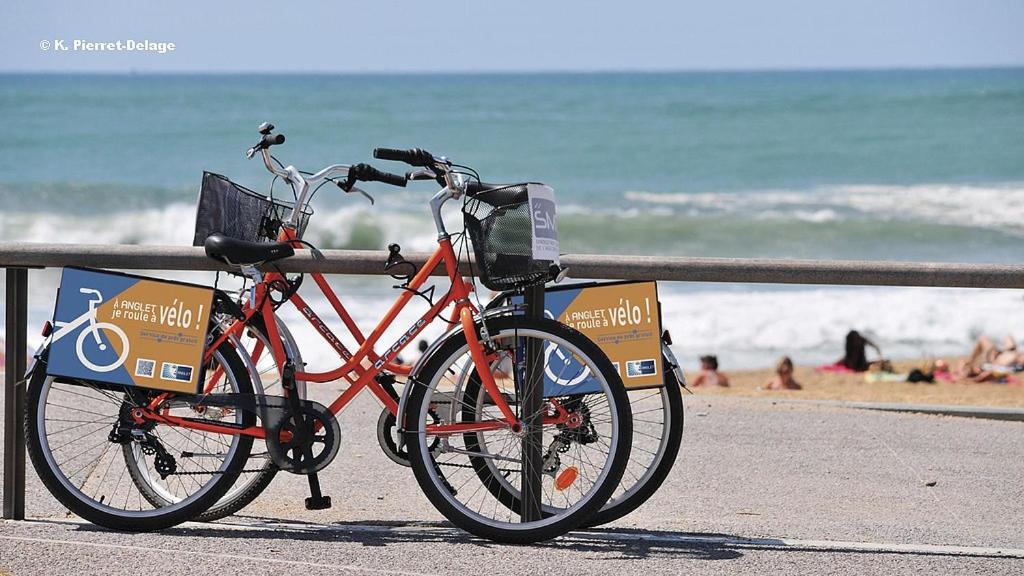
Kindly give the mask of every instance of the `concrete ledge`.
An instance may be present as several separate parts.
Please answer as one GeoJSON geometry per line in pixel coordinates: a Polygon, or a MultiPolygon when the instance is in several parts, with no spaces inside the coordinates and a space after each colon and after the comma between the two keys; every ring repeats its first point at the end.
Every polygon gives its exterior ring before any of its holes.
{"type": "Polygon", "coordinates": [[[763,399],[775,403],[782,403],[827,406],[842,408],[893,412],[926,414],[1009,421],[1017,421],[1024,422],[1024,409],[982,406],[933,405],[919,404],[885,403],[852,402],[844,401],[779,399],[763,399]]]}

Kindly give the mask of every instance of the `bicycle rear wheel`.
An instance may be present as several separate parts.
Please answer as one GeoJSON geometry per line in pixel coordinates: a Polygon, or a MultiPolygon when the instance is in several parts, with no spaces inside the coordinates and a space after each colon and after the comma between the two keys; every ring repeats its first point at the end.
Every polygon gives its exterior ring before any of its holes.
{"type": "MultiPolygon", "coordinates": [[[[626,470],[619,486],[608,501],[585,525],[593,527],[608,523],[623,517],[637,509],[656,493],[674,466],[681,442],[684,422],[684,413],[681,386],[672,370],[666,370],[664,387],[641,390],[630,390],[628,394],[633,418],[633,444],[626,470]]],[[[663,366],[669,366],[668,361],[663,361],[663,366]]]]}
{"type": "MultiPolygon", "coordinates": [[[[265,440],[253,439],[253,446],[248,459],[244,464],[238,478],[229,490],[214,504],[192,519],[197,521],[210,522],[233,515],[255,500],[272,482],[279,470],[268,455],[265,440]]],[[[240,355],[249,359],[247,365],[254,380],[254,388],[257,394],[273,396],[284,396],[285,392],[267,333],[262,320],[256,317],[244,331],[240,339],[228,341],[235,345],[240,355]]],[[[132,478],[140,491],[153,506],[165,506],[175,501],[174,496],[166,492],[146,474],[141,471],[136,459],[126,451],[126,460],[132,478]]],[[[301,357],[290,333],[285,325],[278,319],[278,328],[282,336],[286,355],[296,365],[302,365],[301,357]]],[[[229,379],[221,378],[218,382],[207,382],[208,393],[231,392],[229,379]]],[[[300,398],[306,398],[306,382],[297,381],[296,385],[300,398]]]]}
{"type": "MultiPolygon", "coordinates": [[[[619,519],[641,506],[657,491],[673,467],[680,445],[683,426],[683,408],[680,387],[673,372],[666,373],[666,385],[655,389],[631,390],[627,392],[632,414],[633,444],[621,482],[613,494],[597,513],[583,524],[592,527],[619,519]]],[[[474,459],[473,464],[479,478],[497,499],[514,511],[519,511],[519,492],[492,461],[487,459],[474,459]]],[[[468,379],[463,392],[463,409],[465,419],[490,401],[475,372],[468,379]]],[[[551,514],[557,511],[545,509],[544,514],[551,514]]],[[[467,444],[475,443],[472,438],[467,437],[467,444]]]]}
{"type": "Polygon", "coordinates": [[[499,542],[528,543],[554,538],[583,524],[607,501],[619,483],[629,457],[632,431],[628,398],[613,367],[601,350],[577,331],[554,321],[505,316],[487,321],[486,352],[499,389],[520,422],[521,429],[502,428],[455,433],[442,427],[454,424],[465,430],[502,418],[492,399],[464,395],[466,383],[476,372],[464,333],[452,336],[434,355],[412,387],[405,414],[406,441],[416,478],[431,503],[454,524],[476,535],[499,542]],[[541,427],[542,444],[533,444],[528,415],[521,412],[521,391],[542,384],[525,380],[525,352],[532,343],[547,351],[544,369],[575,383],[571,386],[549,391],[544,401],[544,413],[554,416],[560,406],[569,419],[559,423],[549,422],[541,427]],[[524,455],[532,451],[541,455],[542,469],[532,472],[540,483],[540,504],[545,513],[536,518],[523,514],[517,502],[522,479],[524,455]],[[498,477],[509,486],[516,498],[502,500],[498,477]],[[482,466],[493,466],[496,475],[483,481],[478,473],[482,466]]]}
{"type": "MultiPolygon", "coordinates": [[[[187,521],[208,508],[226,492],[238,477],[237,469],[247,460],[253,440],[246,436],[220,434],[157,424],[133,424],[129,414],[133,407],[144,405],[156,392],[134,387],[106,385],[46,376],[47,351],[43,351],[32,377],[27,394],[26,431],[28,452],[39,477],[54,496],[71,511],[94,524],[125,531],[149,531],[162,529],[187,521]],[[147,475],[145,482],[168,496],[166,506],[153,505],[140,490],[127,463],[126,454],[135,464],[134,473],[147,475]]],[[[252,394],[252,383],[241,359],[230,345],[223,345],[215,351],[207,373],[222,367],[234,393],[252,394]]],[[[225,411],[217,417],[205,417],[240,426],[254,425],[257,417],[245,411],[225,411]]],[[[171,415],[184,408],[171,408],[171,415]]]]}

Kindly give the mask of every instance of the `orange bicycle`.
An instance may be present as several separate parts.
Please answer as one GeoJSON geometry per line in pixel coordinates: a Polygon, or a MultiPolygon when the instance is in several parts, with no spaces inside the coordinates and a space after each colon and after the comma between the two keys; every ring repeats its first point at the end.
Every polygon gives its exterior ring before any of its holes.
{"type": "Polygon", "coordinates": [[[335,416],[358,394],[368,388],[394,419],[397,455],[407,458],[425,495],[442,514],[467,531],[497,541],[524,543],[553,538],[586,522],[609,499],[621,480],[633,439],[629,401],[615,369],[598,347],[574,329],[511,307],[481,313],[469,300],[474,287],[459,275],[459,258],[440,213],[446,201],[461,199],[478,226],[473,238],[482,275],[515,290],[546,281],[561,270],[550,261],[534,258],[529,249],[531,184],[486,188],[453,163],[420,150],[380,150],[377,155],[420,166],[410,179],[435,178],[443,187],[429,201],[438,232],[438,248],[424,266],[405,276],[402,293],[368,336],[362,333],[321,274],[309,274],[359,345],[350,352],[297,292],[302,276],[291,278],[277,270],[261,271],[305,246],[301,235],[309,216],[308,201],[318,185],[333,181],[347,192],[361,192],[354,184],[367,180],[402,185],[408,180],[364,165],[332,165],[312,175],[277,163],[268,150],[285,139],[264,123],[261,140],[248,154],[260,153],[267,169],[293,187],[296,201],[289,206],[254,195],[213,174],[204,175],[204,188],[231,190],[217,200],[224,230],[203,240],[208,255],[231,265],[252,282],[241,305],[221,293],[217,299],[218,322],[210,328],[203,393],[185,395],[46,376],[47,345],[38,352],[30,382],[27,427],[33,464],[50,491],[71,510],[95,523],[121,530],[157,530],[199,516],[228,495],[241,475],[261,472],[246,467],[253,460],[310,478],[309,509],[330,507],[316,475],[338,454],[340,436],[335,416]],[[286,331],[273,312],[284,303],[295,305],[339,355],[341,366],[324,372],[306,372],[286,331]],[[395,363],[396,356],[430,323],[444,315],[453,327],[411,368],[395,363]],[[379,353],[376,348],[384,332],[416,295],[425,295],[430,307],[398,340],[379,353]],[[345,379],[350,386],[327,407],[303,397],[305,384],[345,379]],[[436,301],[426,296],[425,285],[439,266],[447,273],[449,288],[436,301]],[[269,394],[257,364],[271,361],[283,394],[269,394]],[[237,218],[257,214],[244,208],[260,198],[259,218],[237,218]],[[396,375],[407,382],[400,396],[393,386],[396,375]],[[258,335],[251,347],[240,343],[247,333],[258,335]],[[253,454],[254,441],[266,445],[266,454],[253,454]],[[256,241],[274,235],[276,242],[256,241]]]}

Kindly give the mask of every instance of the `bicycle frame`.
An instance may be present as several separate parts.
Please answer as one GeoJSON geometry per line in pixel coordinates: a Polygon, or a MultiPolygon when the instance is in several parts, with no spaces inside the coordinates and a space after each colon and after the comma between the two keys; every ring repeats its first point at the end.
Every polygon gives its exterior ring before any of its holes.
{"type": "MultiPolygon", "coordinates": [[[[338,415],[362,390],[367,389],[397,418],[399,414],[399,404],[375,378],[383,372],[408,376],[410,368],[394,362],[397,355],[409,345],[423,329],[453,304],[448,323],[460,322],[467,335],[473,360],[483,383],[502,414],[503,419],[476,422],[427,425],[427,432],[439,436],[510,428],[518,429],[521,424],[497,387],[489,368],[493,355],[488,356],[482,344],[476,339],[473,316],[478,310],[468,299],[473,286],[458,275],[458,260],[449,237],[445,234],[438,238],[438,247],[369,335],[365,337],[321,273],[311,273],[312,278],[359,346],[355,353],[350,352],[297,292],[290,295],[289,300],[342,359],[342,366],[323,372],[294,371],[295,380],[320,383],[345,378],[351,383],[328,407],[331,412],[338,415]],[[443,263],[452,288],[380,355],[375,350],[375,345],[420,288],[425,284],[435,269],[443,263]]],[[[285,279],[281,273],[271,272],[255,283],[243,311],[243,318],[235,320],[209,347],[204,360],[208,362],[217,348],[228,339],[240,336],[250,322],[258,316],[266,328],[273,358],[283,379],[288,358],[274,314],[275,310],[268,293],[273,282],[285,279]]],[[[166,394],[155,398],[137,418],[169,425],[217,433],[245,435],[266,438],[266,430],[259,426],[240,429],[236,427],[178,417],[157,411],[166,394]]],[[[545,424],[564,423],[569,415],[555,406],[555,414],[543,416],[545,424]]],[[[281,239],[302,248],[292,229],[284,228],[281,239]]],[[[254,363],[264,351],[258,342],[252,353],[254,363]]],[[[221,375],[215,372],[206,391],[210,391],[221,375]]]]}
{"type": "MultiPolygon", "coordinates": [[[[465,192],[462,179],[445,173],[445,186],[430,199],[430,207],[438,233],[438,248],[411,280],[369,336],[365,337],[321,273],[310,273],[311,277],[359,346],[351,353],[297,292],[292,292],[288,299],[338,355],[342,363],[339,367],[323,372],[307,372],[290,365],[274,313],[275,307],[269,295],[275,282],[287,281],[282,273],[271,272],[264,275],[253,266],[243,271],[254,280],[248,301],[243,308],[243,317],[233,322],[207,349],[204,363],[209,363],[214,350],[230,339],[240,337],[248,324],[258,316],[266,329],[276,367],[283,382],[287,371],[294,370],[290,377],[297,381],[324,382],[345,378],[351,384],[328,407],[335,416],[366,388],[400,421],[399,403],[375,378],[384,373],[409,375],[411,368],[395,363],[395,359],[424,329],[447,308],[453,306],[448,324],[460,323],[470,349],[472,359],[484,387],[502,414],[502,419],[477,422],[426,425],[426,432],[440,436],[508,428],[517,431],[523,427],[495,383],[489,364],[494,358],[477,339],[474,314],[480,311],[468,299],[474,287],[459,276],[458,260],[441,216],[441,208],[447,200],[459,198],[465,192]],[[374,348],[386,330],[439,265],[443,265],[451,284],[451,289],[380,355],[374,348]]],[[[344,164],[329,166],[308,177],[291,165],[277,170],[267,148],[262,149],[263,162],[268,170],[296,187],[296,201],[289,222],[283,227],[278,240],[299,249],[305,249],[296,232],[298,219],[308,200],[311,186],[327,179],[333,174],[349,170],[344,164]]],[[[247,435],[259,438],[266,438],[266,429],[256,425],[242,430],[228,425],[172,416],[158,411],[167,393],[153,399],[147,407],[136,411],[133,417],[139,422],[148,421],[218,433],[247,435]]],[[[553,414],[544,413],[544,424],[559,424],[568,420],[568,414],[552,401],[553,414]]],[[[223,374],[218,367],[205,391],[210,392],[223,374]]],[[[251,355],[255,364],[264,350],[258,341],[251,355]]]]}

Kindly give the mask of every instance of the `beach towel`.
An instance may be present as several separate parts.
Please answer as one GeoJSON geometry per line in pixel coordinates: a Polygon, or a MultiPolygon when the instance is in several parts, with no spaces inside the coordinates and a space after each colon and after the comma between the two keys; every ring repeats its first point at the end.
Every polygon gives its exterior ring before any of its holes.
{"type": "Polygon", "coordinates": [[[831,373],[855,373],[855,371],[849,368],[842,364],[837,362],[837,363],[821,365],[816,368],[816,371],[820,372],[831,373]]]}

